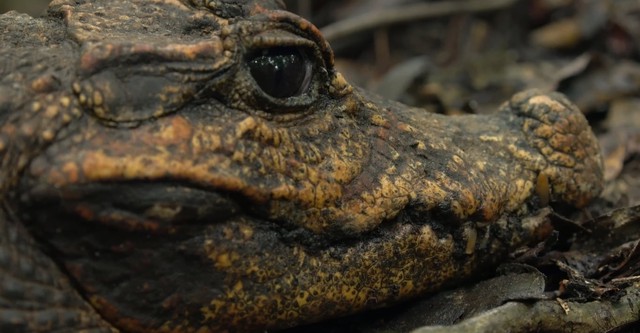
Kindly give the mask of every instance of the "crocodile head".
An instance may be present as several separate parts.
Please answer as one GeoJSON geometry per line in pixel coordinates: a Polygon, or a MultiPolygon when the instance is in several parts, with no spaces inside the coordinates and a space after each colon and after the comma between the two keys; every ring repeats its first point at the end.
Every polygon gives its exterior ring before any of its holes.
{"type": "Polygon", "coordinates": [[[581,113],[561,95],[529,91],[516,95],[495,114],[447,117],[387,101],[350,86],[334,67],[330,47],[311,23],[281,9],[278,1],[118,0],[73,1],[55,0],[49,10],[49,30],[42,28],[39,50],[25,42],[7,63],[25,62],[22,78],[28,87],[14,92],[15,99],[0,101],[9,116],[0,129],[0,157],[19,166],[0,174],[7,203],[82,294],[107,322],[125,332],[200,332],[281,328],[378,307],[442,288],[473,276],[481,268],[497,264],[512,249],[545,236],[547,204],[582,207],[602,189],[602,164],[596,140],[581,113]]]}

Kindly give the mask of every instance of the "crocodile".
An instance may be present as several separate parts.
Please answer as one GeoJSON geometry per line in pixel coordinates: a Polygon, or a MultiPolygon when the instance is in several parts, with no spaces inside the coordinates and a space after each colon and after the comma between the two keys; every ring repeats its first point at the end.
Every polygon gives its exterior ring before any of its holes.
{"type": "Polygon", "coordinates": [[[544,239],[551,232],[550,213],[554,208],[577,209],[586,206],[603,188],[603,165],[597,141],[582,113],[560,93],[531,90],[518,93],[490,115],[446,116],[388,101],[349,84],[335,68],[331,48],[314,24],[285,10],[280,0],[54,0],[41,19],[11,11],[0,17],[0,21],[0,332],[246,332],[287,328],[390,305],[467,281],[505,261],[512,250],[544,239]]]}

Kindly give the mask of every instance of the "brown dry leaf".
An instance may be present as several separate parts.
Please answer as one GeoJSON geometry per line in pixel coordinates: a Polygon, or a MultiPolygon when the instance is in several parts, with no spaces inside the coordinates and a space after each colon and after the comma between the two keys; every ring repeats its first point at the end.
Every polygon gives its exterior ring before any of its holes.
{"type": "Polygon", "coordinates": [[[640,87],[638,87],[638,96],[635,97],[621,98],[613,100],[609,109],[606,120],[604,125],[612,132],[615,132],[625,128],[640,129],[640,87]]]}
{"type": "Polygon", "coordinates": [[[566,49],[575,47],[582,39],[582,35],[579,22],[577,18],[573,17],[566,19],[555,21],[533,31],[530,37],[531,43],[539,47],[554,49],[566,49]]]}
{"type": "Polygon", "coordinates": [[[574,15],[553,21],[533,31],[530,36],[530,40],[533,45],[544,48],[553,49],[571,49],[577,46],[585,40],[592,38],[595,34],[603,29],[610,16],[609,11],[610,1],[606,0],[584,0],[574,2],[573,5],[575,11],[574,15]]]}
{"type": "Polygon", "coordinates": [[[559,89],[567,95],[585,113],[599,111],[608,109],[611,103],[618,99],[637,96],[640,96],[640,65],[636,62],[628,60],[618,60],[606,57],[602,57],[599,62],[594,60],[584,72],[561,82],[559,89]]]}
{"type": "Polygon", "coordinates": [[[617,178],[623,169],[625,160],[627,156],[627,151],[625,142],[623,140],[619,140],[620,135],[617,133],[612,133],[612,135],[606,137],[601,140],[601,142],[611,142],[614,144],[607,144],[604,146],[613,146],[611,147],[603,148],[604,169],[604,178],[607,182],[617,178]]]}

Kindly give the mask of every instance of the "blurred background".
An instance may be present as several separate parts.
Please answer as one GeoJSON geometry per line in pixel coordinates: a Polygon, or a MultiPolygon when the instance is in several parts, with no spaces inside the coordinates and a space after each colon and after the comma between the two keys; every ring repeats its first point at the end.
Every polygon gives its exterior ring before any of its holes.
{"type": "Polygon", "coordinates": [[[48,4],[50,0],[0,0],[0,13],[6,12],[10,10],[14,10],[32,15],[33,16],[38,16],[43,15],[45,11],[48,4]]]}

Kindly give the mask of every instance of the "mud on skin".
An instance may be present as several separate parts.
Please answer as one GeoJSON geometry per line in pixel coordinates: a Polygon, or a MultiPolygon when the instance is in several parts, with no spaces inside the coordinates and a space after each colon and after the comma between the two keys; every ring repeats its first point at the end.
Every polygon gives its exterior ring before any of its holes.
{"type": "Polygon", "coordinates": [[[91,332],[236,332],[283,328],[380,307],[456,284],[503,260],[510,250],[546,236],[548,204],[583,207],[602,189],[602,164],[596,140],[580,112],[560,94],[529,91],[516,95],[491,116],[445,117],[380,99],[349,85],[333,66],[332,50],[312,24],[282,9],[278,1],[117,0],[75,1],[55,0],[44,19],[13,13],[0,16],[0,193],[3,205],[0,221],[0,330],[43,332],[66,329],[91,332]],[[538,182],[548,182],[548,189],[536,190],[538,182]]]}

